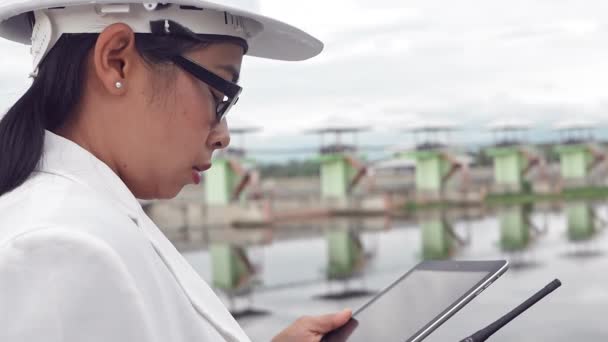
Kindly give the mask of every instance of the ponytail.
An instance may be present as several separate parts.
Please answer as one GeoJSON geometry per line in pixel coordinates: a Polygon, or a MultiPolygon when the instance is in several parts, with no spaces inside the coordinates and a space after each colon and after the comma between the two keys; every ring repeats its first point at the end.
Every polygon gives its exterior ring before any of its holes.
{"type": "Polygon", "coordinates": [[[31,86],[25,93],[7,112],[0,122],[0,197],[23,184],[35,169],[41,158],[43,149],[45,130],[54,130],[65,123],[69,115],[73,112],[81,97],[86,58],[88,53],[95,43],[97,35],[93,34],[63,35],[47,56],[31,86]]]}

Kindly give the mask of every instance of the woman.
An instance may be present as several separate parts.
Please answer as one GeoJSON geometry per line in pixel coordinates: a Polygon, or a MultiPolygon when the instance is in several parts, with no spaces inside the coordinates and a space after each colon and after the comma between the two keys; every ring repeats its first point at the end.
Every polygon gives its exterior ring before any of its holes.
{"type": "MultiPolygon", "coordinates": [[[[0,327],[0,341],[250,341],[206,283],[198,276],[143,211],[136,199],[173,198],[186,184],[200,182],[199,173],[209,168],[213,151],[227,147],[230,141],[225,115],[236,102],[242,89],[237,85],[243,54],[286,60],[302,60],[320,53],[322,44],[302,31],[268,18],[202,0],[175,0],[172,4],[109,0],[10,0],[0,4],[0,37],[31,44],[34,61],[33,84],[0,121],[0,327]]],[[[277,336],[274,341],[319,341],[323,334],[344,324],[350,317],[349,310],[332,315],[302,318],[277,336]]]]}

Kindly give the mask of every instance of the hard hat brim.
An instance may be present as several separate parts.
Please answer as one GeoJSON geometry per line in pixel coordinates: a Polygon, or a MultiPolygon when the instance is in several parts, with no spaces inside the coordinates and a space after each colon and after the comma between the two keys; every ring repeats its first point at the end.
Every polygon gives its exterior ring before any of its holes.
{"type": "MultiPolygon", "coordinates": [[[[247,11],[208,1],[198,0],[172,0],[171,4],[186,6],[191,6],[219,11],[224,11],[234,15],[248,18],[257,22],[262,25],[263,29],[248,41],[249,49],[247,55],[271,59],[289,61],[297,61],[309,59],[319,54],[323,49],[323,43],[307,33],[293,26],[271,18],[247,11]]],[[[65,0],[33,0],[17,1],[5,0],[0,5],[0,37],[23,44],[31,44],[32,28],[27,14],[33,11],[56,7],[98,4],[96,5],[111,4],[133,4],[135,0],[73,0],[67,5],[65,0]]]]}

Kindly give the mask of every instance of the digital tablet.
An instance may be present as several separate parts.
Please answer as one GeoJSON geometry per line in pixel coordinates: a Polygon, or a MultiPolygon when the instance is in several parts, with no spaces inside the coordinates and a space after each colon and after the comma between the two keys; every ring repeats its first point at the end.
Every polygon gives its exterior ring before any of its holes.
{"type": "Polygon", "coordinates": [[[388,287],[353,314],[353,318],[344,326],[323,337],[325,342],[366,342],[370,341],[403,342],[416,342],[421,341],[486,288],[508,269],[508,261],[423,261],[388,287]]]}

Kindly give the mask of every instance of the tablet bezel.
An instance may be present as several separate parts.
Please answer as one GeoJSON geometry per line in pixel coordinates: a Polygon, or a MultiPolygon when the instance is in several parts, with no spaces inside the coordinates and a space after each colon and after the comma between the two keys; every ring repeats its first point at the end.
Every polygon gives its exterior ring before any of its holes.
{"type": "Polygon", "coordinates": [[[451,317],[504,273],[508,268],[508,262],[505,260],[491,260],[489,261],[423,261],[417,265],[380,292],[373,298],[353,313],[353,318],[375,302],[412,273],[416,271],[433,271],[456,272],[487,272],[487,275],[472,287],[462,296],[452,303],[442,312],[431,320],[424,326],[404,342],[419,342],[451,317]]]}

